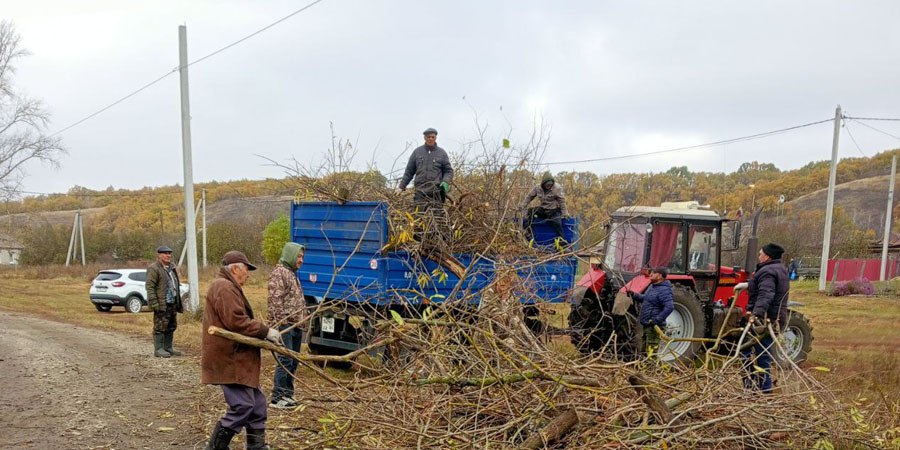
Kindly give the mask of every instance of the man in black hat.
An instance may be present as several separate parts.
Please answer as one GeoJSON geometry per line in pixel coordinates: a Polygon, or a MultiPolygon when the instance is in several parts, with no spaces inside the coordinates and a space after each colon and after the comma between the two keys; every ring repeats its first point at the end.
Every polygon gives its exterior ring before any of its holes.
{"type": "Polygon", "coordinates": [[[436,145],[437,130],[429,128],[423,132],[425,143],[413,151],[409,159],[403,176],[398,185],[399,190],[405,190],[410,181],[414,179],[415,193],[414,202],[419,212],[423,212],[433,207],[442,208],[446,194],[450,192],[453,172],[449,158],[445,150],[436,145]]]}
{"type": "Polygon", "coordinates": [[[642,303],[639,315],[639,321],[644,331],[644,349],[649,355],[658,349],[660,342],[660,337],[655,328],[656,326],[666,331],[666,319],[674,309],[674,289],[672,284],[667,280],[668,270],[664,265],[651,269],[649,277],[651,284],[643,294],[631,291],[625,291],[633,299],[642,303]]]}
{"type": "Polygon", "coordinates": [[[774,347],[774,338],[768,331],[766,324],[770,322],[774,331],[780,331],[786,323],[789,287],[789,277],[781,258],[785,250],[778,244],[768,243],[758,253],[758,263],[755,272],[747,284],[749,299],[747,306],[747,319],[752,325],[757,343],[742,352],[745,373],[743,386],[748,389],[756,389],[765,393],[771,393],[772,383],[770,369],[774,347]],[[755,370],[754,366],[758,367],[764,371],[755,370]]]}
{"type": "Polygon", "coordinates": [[[147,270],[145,285],[147,296],[147,301],[154,314],[154,356],[166,358],[173,356],[180,356],[181,352],[174,350],[173,345],[174,332],[177,327],[176,314],[183,312],[180,289],[180,280],[175,267],[171,262],[173,250],[167,246],[159,246],[157,250],[157,261],[150,265],[147,270]]]}

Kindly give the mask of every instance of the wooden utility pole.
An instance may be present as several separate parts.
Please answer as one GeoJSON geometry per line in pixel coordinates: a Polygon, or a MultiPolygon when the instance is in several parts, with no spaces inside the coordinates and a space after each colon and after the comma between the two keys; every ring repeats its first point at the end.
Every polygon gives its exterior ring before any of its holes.
{"type": "Polygon", "coordinates": [[[885,282],[886,276],[886,272],[888,249],[891,233],[891,223],[893,208],[893,200],[896,177],[897,156],[895,154],[892,159],[891,175],[889,187],[885,222],[883,234],[882,253],[880,272],[880,280],[885,282]]]}
{"type": "Polygon", "coordinates": [[[833,214],[833,207],[836,178],[836,173],[840,131],[842,115],[840,104],[838,105],[835,112],[832,153],[832,158],[829,177],[829,185],[827,195],[826,213],[824,231],[821,259],[820,264],[819,287],[819,291],[825,291],[826,286],[827,268],[830,250],[831,233],[833,214]]]}
{"type": "Polygon", "coordinates": [[[184,178],[184,191],[185,231],[188,262],[188,280],[190,288],[190,301],[188,309],[193,312],[199,309],[199,292],[196,240],[196,229],[194,215],[192,210],[194,194],[193,185],[191,140],[189,96],[188,67],[186,26],[182,25],[178,27],[179,35],[179,61],[182,137],[184,178]]]}

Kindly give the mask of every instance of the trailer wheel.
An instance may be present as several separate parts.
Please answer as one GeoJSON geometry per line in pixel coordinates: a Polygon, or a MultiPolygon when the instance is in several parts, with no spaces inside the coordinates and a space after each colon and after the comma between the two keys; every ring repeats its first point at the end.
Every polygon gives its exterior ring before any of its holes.
{"type": "Polygon", "coordinates": [[[802,313],[790,309],[787,325],[779,337],[781,346],[784,350],[784,354],[780,350],[776,352],[775,360],[782,368],[791,367],[790,360],[795,364],[800,364],[808,359],[808,355],[812,348],[813,337],[812,332],[813,329],[809,321],[802,313]]]}
{"type": "MultiPolygon", "coordinates": [[[[667,319],[665,332],[667,336],[674,339],[685,338],[703,338],[705,331],[705,318],[700,301],[695,291],[683,285],[674,285],[674,309],[667,319]]],[[[701,347],[701,342],[694,342],[676,341],[667,343],[663,342],[660,344],[659,355],[660,360],[666,362],[679,362],[686,363],[690,362],[699,354],[701,347]]],[[[639,323],[635,332],[638,336],[638,341],[643,341],[643,329],[639,323]]]]}

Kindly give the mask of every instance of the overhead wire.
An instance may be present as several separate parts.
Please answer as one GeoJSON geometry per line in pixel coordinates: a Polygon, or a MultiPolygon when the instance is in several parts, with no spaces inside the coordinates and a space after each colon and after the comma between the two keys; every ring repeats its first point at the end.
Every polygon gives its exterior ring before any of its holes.
{"type": "MultiPolygon", "coordinates": [[[[51,134],[50,137],[56,136],[87,121],[96,116],[125,101],[148,88],[158,83],[181,69],[181,66],[177,66],[165,74],[122,97],[106,106],[63,128],[51,134]]],[[[260,29],[206,55],[188,63],[187,67],[192,66],[233,47],[275,26],[325,0],[316,0],[300,8],[260,29]]]]}
{"type": "Polygon", "coordinates": [[[890,137],[900,140],[900,136],[895,135],[884,131],[863,122],[857,119],[847,117],[851,120],[863,126],[890,137]]]}
{"type": "Polygon", "coordinates": [[[851,140],[854,144],[859,153],[864,157],[867,157],[855,139],[851,131],[848,123],[846,119],[847,118],[842,118],[842,122],[843,126],[851,140]]]}

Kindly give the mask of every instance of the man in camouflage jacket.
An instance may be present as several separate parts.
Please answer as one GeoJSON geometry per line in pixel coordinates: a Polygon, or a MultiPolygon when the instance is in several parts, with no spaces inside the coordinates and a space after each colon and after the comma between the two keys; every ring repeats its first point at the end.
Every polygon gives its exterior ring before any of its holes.
{"type": "Polygon", "coordinates": [[[180,356],[181,352],[174,350],[173,345],[174,333],[177,327],[176,314],[183,312],[180,288],[180,282],[176,268],[171,264],[172,254],[172,249],[166,246],[162,246],[157,249],[157,261],[148,267],[146,274],[145,288],[147,293],[147,302],[154,315],[154,356],[167,358],[171,356],[180,356]]]}
{"type": "MultiPolygon", "coordinates": [[[[305,248],[300,244],[289,242],[284,245],[278,264],[273,268],[268,283],[268,296],[267,317],[269,326],[277,328],[282,334],[282,341],[287,348],[297,352],[301,351],[302,329],[305,325],[307,315],[303,293],[296,272],[303,263],[305,248]]],[[[270,402],[271,406],[278,408],[289,408],[295,406],[293,379],[298,362],[294,359],[278,355],[275,367],[273,389],[270,402]]]]}

